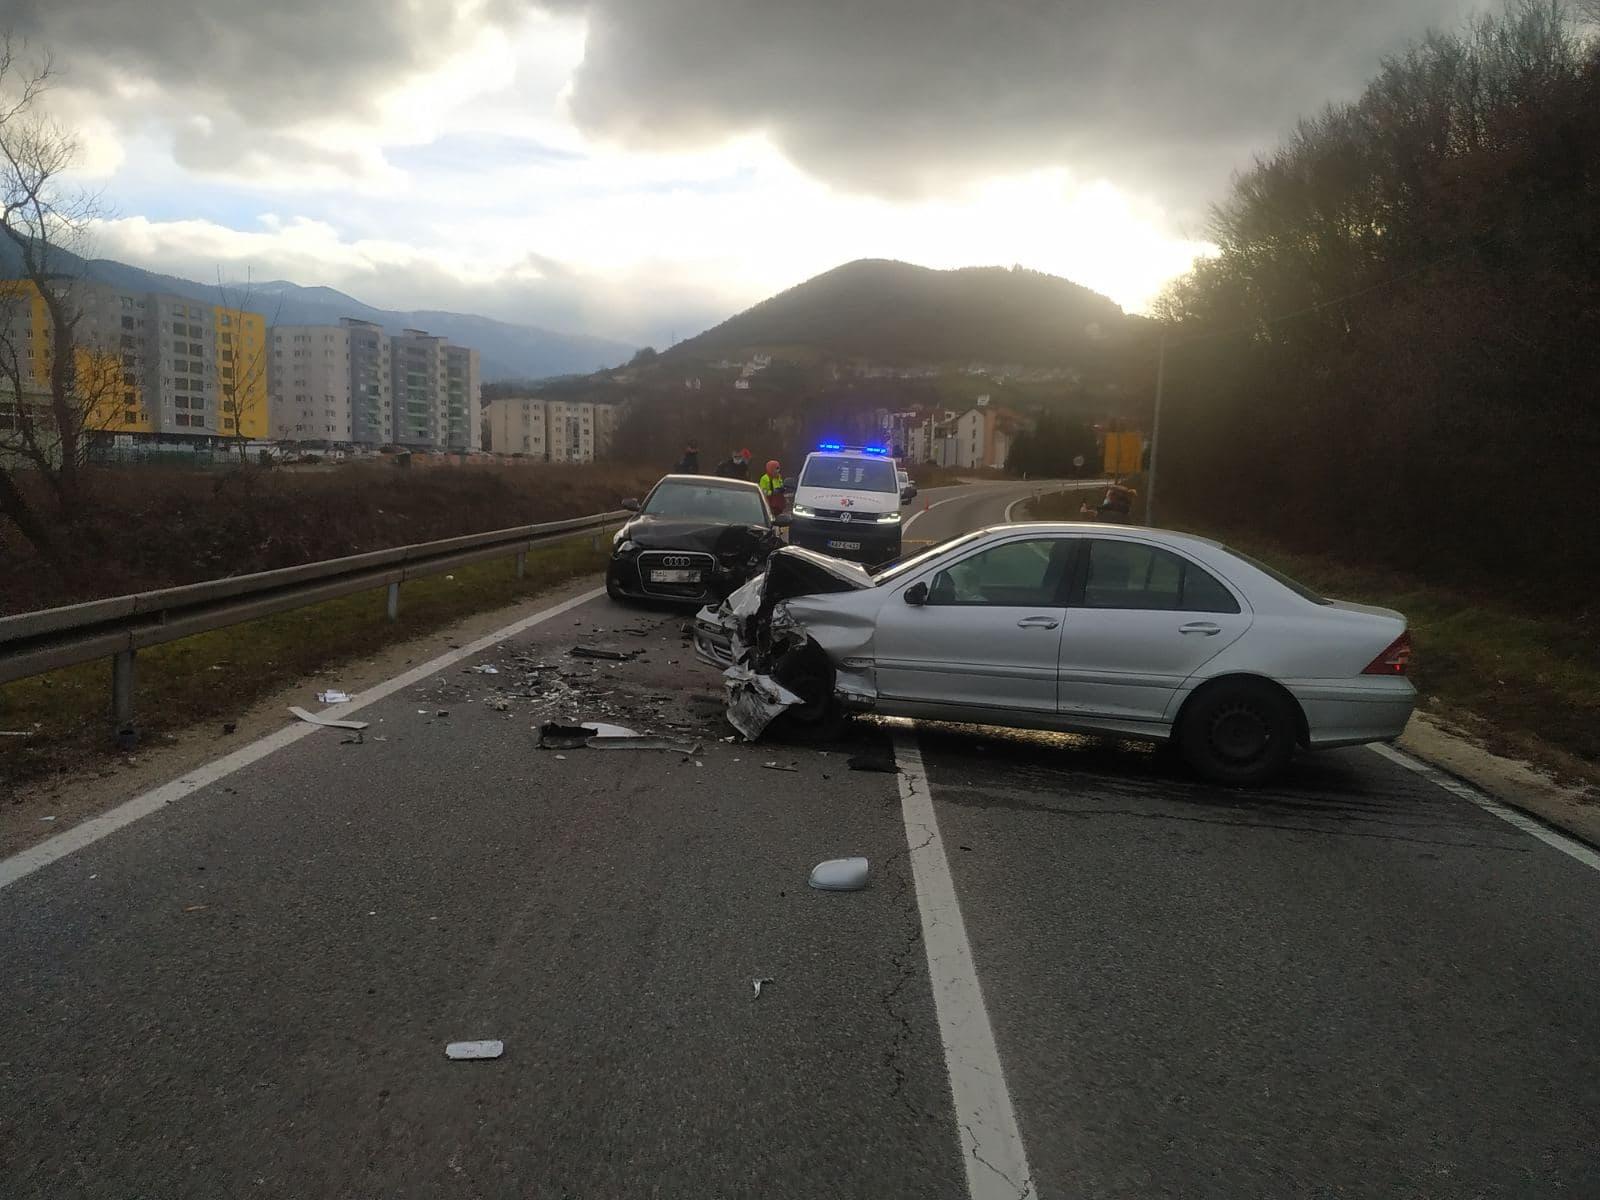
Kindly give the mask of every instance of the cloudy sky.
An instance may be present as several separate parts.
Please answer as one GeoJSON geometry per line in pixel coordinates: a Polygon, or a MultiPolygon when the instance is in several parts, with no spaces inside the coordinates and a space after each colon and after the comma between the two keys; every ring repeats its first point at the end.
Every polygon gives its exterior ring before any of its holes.
{"type": "Polygon", "coordinates": [[[1237,168],[1325,101],[1353,96],[1384,54],[1473,11],[1464,0],[899,0],[19,0],[9,2],[14,31],[51,52],[61,75],[49,107],[82,138],[81,175],[105,197],[99,254],[199,279],[244,273],[336,287],[386,307],[456,309],[660,345],[844,260],[891,256],[936,267],[1015,263],[1068,276],[1137,311],[1204,246],[1205,211],[1237,168]]]}

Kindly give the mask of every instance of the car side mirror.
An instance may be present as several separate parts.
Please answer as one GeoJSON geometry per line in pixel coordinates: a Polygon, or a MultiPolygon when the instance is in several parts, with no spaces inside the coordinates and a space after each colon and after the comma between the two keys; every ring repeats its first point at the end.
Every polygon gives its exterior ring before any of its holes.
{"type": "Polygon", "coordinates": [[[772,522],[773,526],[781,528],[788,527],[792,524],[792,515],[786,512],[773,515],[772,522]]]}
{"type": "Polygon", "coordinates": [[[635,498],[625,498],[620,503],[620,508],[625,511],[636,512],[640,509],[640,502],[635,498]]]}
{"type": "Polygon", "coordinates": [[[921,606],[926,603],[929,595],[928,585],[924,582],[918,582],[907,589],[903,595],[903,599],[908,605],[921,606]]]}

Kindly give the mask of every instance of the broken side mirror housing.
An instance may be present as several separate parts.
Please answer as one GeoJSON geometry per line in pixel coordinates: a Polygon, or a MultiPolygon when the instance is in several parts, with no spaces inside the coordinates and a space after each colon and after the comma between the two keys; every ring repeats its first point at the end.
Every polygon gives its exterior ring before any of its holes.
{"type": "Polygon", "coordinates": [[[785,512],[774,515],[772,519],[773,526],[780,528],[791,526],[793,518],[791,514],[785,512]]]}
{"type": "Polygon", "coordinates": [[[638,499],[634,498],[626,498],[620,501],[620,508],[625,511],[636,512],[639,510],[640,506],[638,499]]]}
{"type": "Polygon", "coordinates": [[[918,582],[907,589],[903,595],[905,603],[915,606],[921,606],[927,602],[929,591],[926,582],[918,582]]]}

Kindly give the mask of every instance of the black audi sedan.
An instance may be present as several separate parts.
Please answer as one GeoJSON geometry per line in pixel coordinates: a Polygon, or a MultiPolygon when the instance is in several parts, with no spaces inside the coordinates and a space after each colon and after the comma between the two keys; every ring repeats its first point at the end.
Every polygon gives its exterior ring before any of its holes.
{"type": "Polygon", "coordinates": [[[650,600],[700,605],[719,601],[763,569],[769,555],[782,542],[778,529],[787,523],[787,516],[774,517],[758,484],[719,477],[674,474],[663,477],[643,501],[623,500],[622,507],[637,514],[615,535],[606,578],[607,593],[614,599],[650,600]]]}

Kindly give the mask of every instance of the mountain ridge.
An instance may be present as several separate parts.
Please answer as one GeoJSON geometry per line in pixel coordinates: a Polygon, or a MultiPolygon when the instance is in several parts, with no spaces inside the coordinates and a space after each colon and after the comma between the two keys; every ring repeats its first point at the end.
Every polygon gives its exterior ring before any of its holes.
{"type": "MultiPolygon", "coordinates": [[[[589,335],[564,333],[473,314],[431,310],[383,310],[326,285],[301,285],[284,279],[249,284],[250,305],[276,324],[336,324],[342,316],[380,323],[391,335],[407,328],[419,328],[479,351],[481,375],[485,382],[511,379],[528,380],[586,374],[626,361],[636,348],[631,345],[589,335]]],[[[64,255],[74,270],[90,280],[133,291],[165,292],[204,302],[219,303],[225,289],[231,303],[238,303],[243,283],[207,284],[153,271],[111,259],[64,255]]],[[[8,244],[0,244],[0,277],[15,276],[19,267],[18,251],[8,244]]]]}
{"type": "Polygon", "coordinates": [[[1117,347],[1138,322],[1108,298],[1061,277],[1015,267],[969,267],[941,270],[888,259],[858,259],[837,266],[761,302],[662,353],[667,361],[683,361],[782,349],[834,358],[902,365],[933,361],[1015,362],[1032,366],[1068,365],[1117,347]]]}

